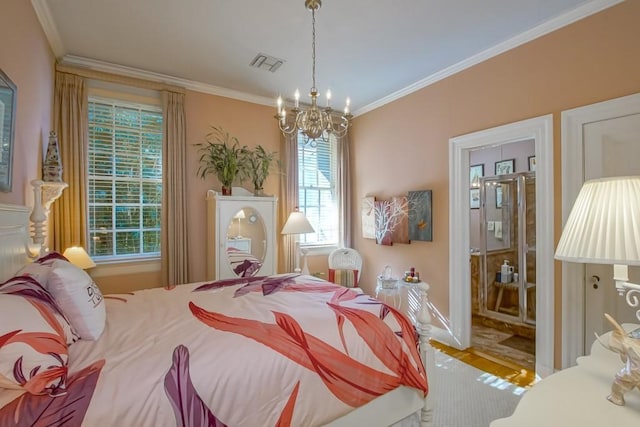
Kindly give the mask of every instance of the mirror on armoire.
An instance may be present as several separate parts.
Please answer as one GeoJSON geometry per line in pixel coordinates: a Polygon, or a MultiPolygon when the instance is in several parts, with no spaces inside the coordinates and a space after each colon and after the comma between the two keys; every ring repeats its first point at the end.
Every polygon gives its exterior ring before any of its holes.
{"type": "Polygon", "coordinates": [[[226,257],[232,271],[239,277],[251,277],[257,275],[262,266],[266,252],[266,245],[267,245],[265,224],[259,212],[250,207],[244,207],[235,213],[227,229],[226,250],[226,257]]]}

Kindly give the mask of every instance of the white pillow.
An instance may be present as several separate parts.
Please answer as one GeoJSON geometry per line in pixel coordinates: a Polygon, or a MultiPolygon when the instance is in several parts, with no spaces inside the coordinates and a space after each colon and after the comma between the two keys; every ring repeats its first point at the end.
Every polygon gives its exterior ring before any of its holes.
{"type": "Polygon", "coordinates": [[[102,334],[105,326],[106,316],[105,305],[102,294],[98,286],[87,273],[65,260],[57,259],[50,264],[51,269],[47,279],[46,288],[52,295],[73,327],[82,339],[95,340],[102,334]]]}

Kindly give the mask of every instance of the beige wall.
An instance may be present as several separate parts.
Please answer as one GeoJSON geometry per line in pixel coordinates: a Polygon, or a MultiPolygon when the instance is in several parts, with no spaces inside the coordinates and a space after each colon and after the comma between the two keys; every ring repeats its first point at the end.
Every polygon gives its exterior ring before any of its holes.
{"type": "Polygon", "coordinates": [[[23,0],[2,0],[0,12],[0,68],[17,86],[17,108],[13,158],[13,175],[12,192],[6,193],[0,192],[0,203],[31,205],[33,199],[29,184],[32,179],[41,177],[41,153],[43,141],[47,141],[53,118],[52,107],[53,101],[54,57],[30,2],[23,0]]]}
{"type": "MultiPolygon", "coordinates": [[[[194,144],[203,142],[211,126],[221,126],[233,136],[237,137],[241,145],[246,145],[251,148],[259,144],[269,151],[277,151],[279,156],[280,135],[274,118],[275,108],[196,92],[188,91],[186,95],[185,106],[187,121],[187,164],[188,171],[187,186],[189,194],[188,227],[190,256],[189,277],[191,281],[201,281],[206,279],[206,193],[209,188],[220,191],[221,187],[215,176],[208,176],[204,181],[197,176],[199,154],[194,144]]],[[[277,175],[271,174],[264,185],[265,194],[279,194],[279,181],[277,175]]],[[[243,186],[252,192],[252,184],[248,181],[243,186]]]]}
{"type": "MultiPolygon", "coordinates": [[[[354,245],[364,256],[363,286],[369,291],[373,290],[375,276],[385,264],[390,264],[396,273],[414,265],[431,285],[431,296],[437,307],[445,313],[449,311],[448,251],[449,195],[448,139],[452,137],[550,113],[554,114],[554,196],[556,242],[561,230],[560,112],[564,110],[630,94],[640,92],[640,1],[628,1],[519,47],[355,119],[353,134],[354,206],[359,206],[359,199],[368,194],[386,197],[404,193],[409,190],[433,189],[433,242],[414,242],[409,245],[379,246],[361,237],[359,212],[353,212],[354,245]]],[[[560,264],[556,265],[556,349],[560,348],[560,264]]],[[[451,260],[460,263],[468,260],[451,260]]]]}

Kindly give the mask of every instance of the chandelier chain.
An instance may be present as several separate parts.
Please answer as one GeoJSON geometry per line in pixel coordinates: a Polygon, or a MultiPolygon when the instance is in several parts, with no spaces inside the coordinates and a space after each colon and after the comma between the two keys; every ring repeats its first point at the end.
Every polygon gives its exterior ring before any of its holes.
{"type": "Polygon", "coordinates": [[[316,91],[316,77],[315,79],[316,71],[316,44],[315,21],[315,9],[312,9],[312,91],[316,91]]]}

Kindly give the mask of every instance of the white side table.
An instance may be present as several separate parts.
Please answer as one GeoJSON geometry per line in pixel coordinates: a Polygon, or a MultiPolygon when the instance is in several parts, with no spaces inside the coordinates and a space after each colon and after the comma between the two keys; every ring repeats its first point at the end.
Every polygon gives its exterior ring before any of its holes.
{"type": "Polygon", "coordinates": [[[385,288],[379,285],[376,288],[376,298],[389,305],[397,309],[410,317],[412,321],[415,321],[416,315],[420,309],[421,299],[421,293],[418,286],[420,282],[406,282],[402,279],[398,279],[393,288],[385,288]]]}
{"type": "MultiPolygon", "coordinates": [[[[576,366],[554,373],[533,386],[522,398],[511,417],[497,420],[491,423],[490,427],[565,427],[608,426],[625,427],[640,426],[640,390],[634,389],[625,394],[626,406],[617,406],[607,400],[615,373],[623,366],[618,355],[604,348],[596,341],[592,346],[591,355],[578,358],[576,366]]],[[[635,329],[638,325],[624,324],[625,329],[629,331],[635,329]]],[[[601,339],[608,343],[608,337],[606,333],[601,339]]]]}

